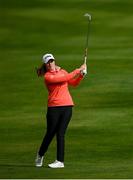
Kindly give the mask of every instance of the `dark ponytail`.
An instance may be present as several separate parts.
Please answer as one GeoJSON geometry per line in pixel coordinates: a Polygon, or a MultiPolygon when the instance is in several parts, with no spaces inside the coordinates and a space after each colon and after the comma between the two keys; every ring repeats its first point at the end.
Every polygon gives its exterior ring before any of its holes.
{"type": "Polygon", "coordinates": [[[47,71],[46,68],[45,64],[42,64],[42,66],[38,68],[36,68],[36,72],[38,76],[38,77],[43,76],[46,72],[47,71]]]}

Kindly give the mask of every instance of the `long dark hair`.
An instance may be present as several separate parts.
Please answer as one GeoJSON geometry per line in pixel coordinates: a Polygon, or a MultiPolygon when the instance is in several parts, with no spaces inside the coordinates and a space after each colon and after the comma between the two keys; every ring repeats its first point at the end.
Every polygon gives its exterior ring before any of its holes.
{"type": "Polygon", "coordinates": [[[43,76],[46,72],[47,70],[45,64],[43,64],[38,68],[36,68],[36,72],[38,76],[38,77],[43,76]]]}

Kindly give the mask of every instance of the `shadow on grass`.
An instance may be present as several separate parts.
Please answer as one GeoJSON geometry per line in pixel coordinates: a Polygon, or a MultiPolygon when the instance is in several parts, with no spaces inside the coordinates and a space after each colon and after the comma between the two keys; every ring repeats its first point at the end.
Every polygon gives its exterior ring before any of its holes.
{"type": "Polygon", "coordinates": [[[25,164],[0,164],[0,167],[35,167],[36,169],[35,165],[25,164]]]}
{"type": "Polygon", "coordinates": [[[36,165],[28,164],[0,164],[0,168],[3,167],[8,167],[6,168],[10,167],[8,168],[19,167],[24,167],[22,168],[27,167],[39,169],[45,168],[50,169],[46,164],[46,166],[38,167],[34,166],[36,165]]]}

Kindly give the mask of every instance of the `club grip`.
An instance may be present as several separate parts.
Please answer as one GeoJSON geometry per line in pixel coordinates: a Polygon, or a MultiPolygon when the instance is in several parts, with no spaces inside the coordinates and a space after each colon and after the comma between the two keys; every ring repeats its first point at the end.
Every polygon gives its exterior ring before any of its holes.
{"type": "Polygon", "coordinates": [[[85,55],[84,64],[86,64],[87,59],[87,55],[86,57],[85,55]]]}

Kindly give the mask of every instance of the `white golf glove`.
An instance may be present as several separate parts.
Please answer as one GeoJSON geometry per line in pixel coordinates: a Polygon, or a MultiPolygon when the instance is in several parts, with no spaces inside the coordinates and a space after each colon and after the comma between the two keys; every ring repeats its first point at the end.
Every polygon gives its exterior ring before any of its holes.
{"type": "Polygon", "coordinates": [[[86,74],[87,76],[87,69],[83,69],[85,70],[81,70],[81,75],[85,76],[86,74]]]}

